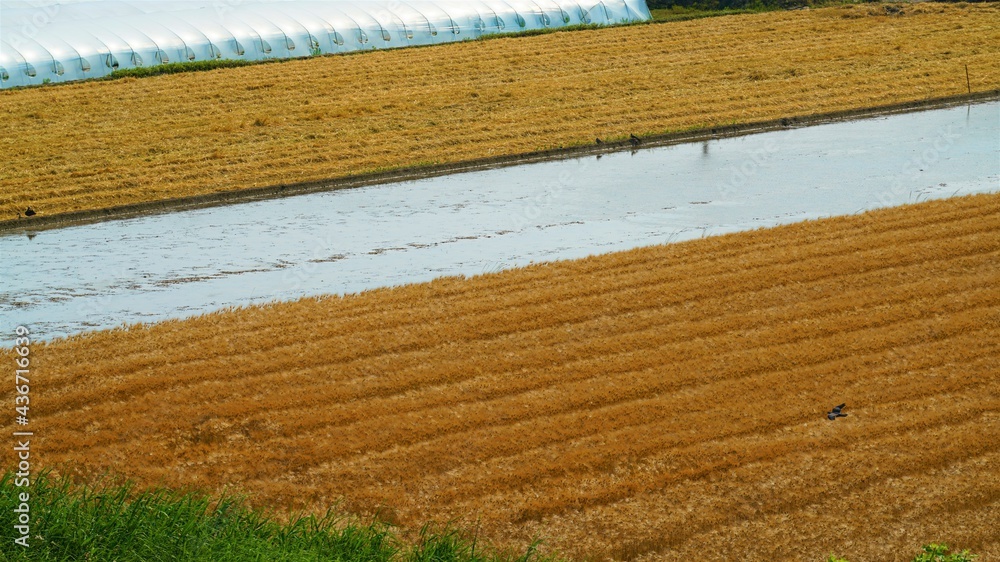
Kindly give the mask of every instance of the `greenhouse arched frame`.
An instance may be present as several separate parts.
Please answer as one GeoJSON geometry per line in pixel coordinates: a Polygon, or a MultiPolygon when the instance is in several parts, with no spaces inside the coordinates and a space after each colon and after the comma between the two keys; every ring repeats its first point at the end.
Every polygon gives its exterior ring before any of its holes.
{"type": "Polygon", "coordinates": [[[211,60],[267,60],[461,41],[489,35],[588,24],[607,25],[650,20],[650,13],[644,0],[410,0],[4,0],[0,5],[0,88],[80,80],[105,76],[116,70],[172,63],[211,60]]]}

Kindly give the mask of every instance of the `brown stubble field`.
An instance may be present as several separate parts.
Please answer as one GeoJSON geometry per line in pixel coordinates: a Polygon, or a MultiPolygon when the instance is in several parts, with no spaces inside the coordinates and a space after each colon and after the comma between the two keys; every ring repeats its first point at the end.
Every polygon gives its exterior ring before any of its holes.
{"type": "MultiPolygon", "coordinates": [[[[84,479],[109,471],[149,485],[245,491],[255,504],[281,510],[325,510],[330,505],[416,527],[429,520],[460,520],[499,544],[522,545],[538,535],[552,548],[575,558],[643,560],[820,560],[832,551],[859,561],[909,560],[920,544],[941,539],[996,560],[1000,553],[1000,259],[1000,194],[958,198],[464,278],[217,313],[187,320],[87,334],[33,347],[32,413],[38,462],[84,479]],[[823,413],[842,401],[849,417],[829,423],[823,413]]],[[[10,387],[1,389],[0,403],[12,403],[10,387]]],[[[3,448],[0,459],[13,462],[11,448],[3,448]]]]}
{"type": "Polygon", "coordinates": [[[611,139],[862,108],[966,93],[965,65],[969,67],[973,93],[1000,88],[1000,4],[903,4],[902,15],[889,15],[881,4],[746,15],[525,37],[314,59],[200,73],[64,85],[0,93],[0,216],[11,220],[29,204],[44,215],[187,196],[342,177],[395,168],[520,154],[536,150],[593,143],[596,137],[611,139]]]}

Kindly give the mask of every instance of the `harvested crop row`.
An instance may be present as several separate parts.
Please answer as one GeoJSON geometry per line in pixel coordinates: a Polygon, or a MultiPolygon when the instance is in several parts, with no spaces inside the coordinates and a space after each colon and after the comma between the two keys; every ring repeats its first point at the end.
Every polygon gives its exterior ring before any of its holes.
{"type": "Polygon", "coordinates": [[[0,150],[0,215],[12,219],[28,205],[45,214],[340,177],[394,168],[520,154],[540,149],[593,143],[595,137],[609,139],[876,106],[966,93],[965,66],[969,67],[972,92],[986,92],[1000,87],[1000,7],[994,3],[958,5],[907,4],[900,15],[888,15],[882,6],[847,6],[815,10],[724,17],[685,22],[582,31],[305,60],[207,72],[0,92],[0,150]]]}
{"type": "Polygon", "coordinates": [[[568,555],[636,559],[820,559],[833,550],[855,559],[893,560],[921,542],[945,538],[988,556],[1000,555],[993,525],[1000,507],[997,455],[1000,432],[1000,194],[973,196],[520,269],[497,274],[216,313],[193,319],[89,334],[31,348],[36,378],[31,414],[44,464],[85,477],[110,469],[149,485],[234,487],[252,494],[253,502],[283,509],[324,509],[340,499],[348,509],[414,525],[430,519],[473,518],[491,540],[521,545],[537,534],[568,555]],[[848,418],[829,423],[822,414],[838,402],[848,402],[848,418]]]}

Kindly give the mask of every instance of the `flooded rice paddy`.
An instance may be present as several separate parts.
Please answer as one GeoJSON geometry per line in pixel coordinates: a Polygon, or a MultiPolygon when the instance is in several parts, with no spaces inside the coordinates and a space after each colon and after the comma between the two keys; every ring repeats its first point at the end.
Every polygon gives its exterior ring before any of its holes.
{"type": "Polygon", "coordinates": [[[692,144],[650,148],[367,187],[42,231],[0,236],[0,253],[6,261],[0,298],[0,323],[5,326],[29,325],[37,338],[50,339],[88,330],[193,315],[222,308],[318,294],[348,294],[372,288],[420,282],[447,275],[475,275],[523,265],[672,242],[962,194],[1000,191],[1000,102],[989,103],[772,132],[692,144]]]}

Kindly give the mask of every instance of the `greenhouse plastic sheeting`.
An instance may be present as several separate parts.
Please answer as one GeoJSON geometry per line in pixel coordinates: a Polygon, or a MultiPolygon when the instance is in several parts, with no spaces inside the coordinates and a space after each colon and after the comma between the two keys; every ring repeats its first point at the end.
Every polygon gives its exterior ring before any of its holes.
{"type": "Polygon", "coordinates": [[[651,19],[645,0],[482,0],[478,1],[270,0],[62,0],[58,1],[4,0],[0,3],[0,88],[100,77],[121,69],[169,63],[218,59],[252,60],[313,56],[322,54],[461,41],[486,35],[585,24],[614,24],[651,19]]]}

